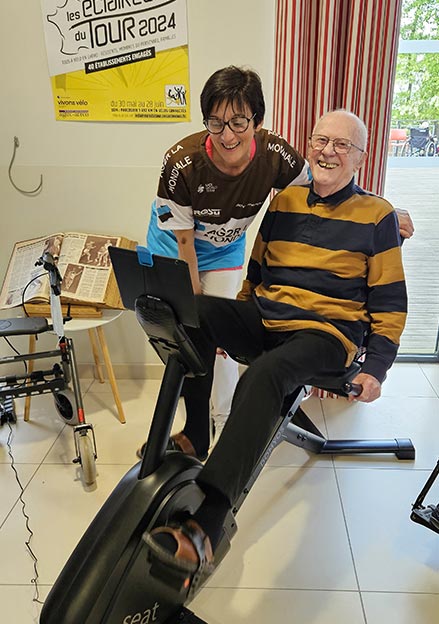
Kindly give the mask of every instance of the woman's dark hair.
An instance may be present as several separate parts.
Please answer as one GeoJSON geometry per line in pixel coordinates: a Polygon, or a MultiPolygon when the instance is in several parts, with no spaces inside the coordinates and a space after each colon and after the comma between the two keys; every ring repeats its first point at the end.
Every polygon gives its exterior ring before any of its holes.
{"type": "Polygon", "coordinates": [[[260,76],[256,72],[234,66],[228,66],[215,72],[206,82],[201,93],[200,101],[203,119],[207,119],[215,106],[223,102],[242,110],[246,104],[255,116],[254,119],[255,126],[261,123],[264,117],[265,111],[265,105],[260,76]]]}

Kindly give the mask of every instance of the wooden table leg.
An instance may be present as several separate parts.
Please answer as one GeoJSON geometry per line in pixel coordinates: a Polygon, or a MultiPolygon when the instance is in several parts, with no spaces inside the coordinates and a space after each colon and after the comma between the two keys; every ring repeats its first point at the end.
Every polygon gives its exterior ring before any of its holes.
{"type": "Polygon", "coordinates": [[[94,331],[93,332],[93,328],[89,328],[88,332],[93,355],[97,377],[100,383],[104,383],[105,381],[102,370],[102,366],[99,357],[99,352],[94,331]]]}
{"type": "MultiPolygon", "coordinates": [[[[29,421],[30,408],[31,402],[31,396],[29,395],[25,397],[24,416],[24,421],[29,421]]],[[[36,344],[36,339],[35,335],[31,334],[29,336],[29,354],[33,354],[35,352],[36,344]]],[[[33,372],[34,364],[34,360],[29,360],[27,363],[27,373],[30,374],[33,372]]],[[[33,382],[30,381],[26,383],[28,385],[33,382]]]]}
{"type": "Polygon", "coordinates": [[[103,356],[109,380],[111,386],[117,409],[120,422],[125,423],[126,422],[122,405],[111,361],[106,341],[104,332],[102,326],[98,326],[96,329],[100,346],[102,351],[103,356]]]}

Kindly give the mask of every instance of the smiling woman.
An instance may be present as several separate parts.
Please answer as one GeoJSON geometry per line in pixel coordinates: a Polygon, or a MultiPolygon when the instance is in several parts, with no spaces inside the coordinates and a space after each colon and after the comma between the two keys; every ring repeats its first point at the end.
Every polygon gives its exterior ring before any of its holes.
{"type": "MultiPolygon", "coordinates": [[[[184,138],[168,150],[164,157],[157,195],[153,203],[147,239],[148,248],[154,253],[185,259],[189,265],[194,292],[231,298],[235,298],[242,281],[242,268],[245,256],[246,233],[272,189],[281,189],[291,184],[304,184],[308,182],[308,167],[303,157],[280,136],[262,127],[265,111],[264,97],[260,78],[253,70],[230,66],[217,71],[206,81],[201,94],[200,101],[205,130],[184,138]]],[[[230,359],[217,358],[212,399],[214,419],[223,423],[229,412],[232,395],[238,379],[238,365],[230,359]]],[[[207,414],[204,424],[194,429],[185,428],[184,432],[200,455],[206,454],[209,444],[209,418],[207,414]]]]}
{"type": "Polygon", "coordinates": [[[210,135],[207,140],[208,144],[206,148],[213,162],[218,169],[227,175],[236,176],[245,170],[254,156],[255,150],[254,135],[262,128],[262,121],[256,126],[252,123],[257,113],[251,114],[249,106],[245,106],[240,110],[239,106],[224,101],[214,107],[205,122],[206,127],[210,135]]]}

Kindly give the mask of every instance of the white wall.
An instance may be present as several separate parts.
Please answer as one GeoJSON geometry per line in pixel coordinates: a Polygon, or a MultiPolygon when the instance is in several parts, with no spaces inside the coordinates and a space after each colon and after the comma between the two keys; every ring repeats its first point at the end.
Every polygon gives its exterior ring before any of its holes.
{"type": "MultiPolygon", "coordinates": [[[[266,128],[271,125],[274,54],[274,0],[222,0],[187,0],[192,121],[185,123],[104,123],[55,121],[51,95],[40,5],[39,0],[17,0],[0,3],[0,50],[2,61],[2,94],[0,98],[0,203],[2,215],[0,233],[0,280],[3,278],[14,242],[58,231],[76,231],[123,235],[144,242],[150,202],[155,194],[160,164],[165,150],[181,137],[201,129],[201,114],[199,110],[199,95],[205,81],[215,70],[230,64],[251,66],[261,75],[267,104],[266,128]],[[20,143],[12,173],[16,183],[27,190],[36,187],[43,174],[43,190],[38,196],[28,197],[17,192],[8,181],[8,167],[12,156],[14,135],[19,138],[20,143]]],[[[131,364],[133,374],[144,369],[144,363],[157,363],[158,359],[148,345],[132,313],[127,312],[105,330],[117,374],[118,365],[131,364]]],[[[91,362],[92,358],[85,335],[74,334],[79,362],[91,362]]]]}

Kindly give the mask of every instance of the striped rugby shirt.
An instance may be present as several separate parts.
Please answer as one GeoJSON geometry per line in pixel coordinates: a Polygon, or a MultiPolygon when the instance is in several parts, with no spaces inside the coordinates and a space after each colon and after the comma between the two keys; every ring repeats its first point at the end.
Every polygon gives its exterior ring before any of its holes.
{"type": "Polygon", "coordinates": [[[291,184],[306,184],[309,180],[308,165],[301,155],[276,133],[262,129],[255,133],[256,150],[253,158],[246,169],[237,176],[226,175],[217,169],[207,154],[205,146],[208,133],[204,131],[186,137],[172,147],[165,155],[156,199],[153,204],[147,239],[148,248],[154,253],[174,257],[178,257],[178,249],[173,230],[194,229],[199,271],[233,268],[242,266],[245,254],[245,234],[272,189],[282,189],[291,184]]]}
{"type": "Polygon", "coordinates": [[[397,219],[394,209],[385,199],[366,192],[356,185],[353,179],[346,187],[326,198],[321,198],[314,193],[312,186],[287,188],[274,198],[261,224],[250,259],[247,277],[237,298],[244,300],[253,296],[263,318],[264,325],[270,330],[287,331],[313,328],[327,332],[337,337],[346,349],[348,366],[368,333],[366,359],[361,371],[373,375],[381,382],[395,359],[401,334],[405,325],[407,301],[397,219]]]}

